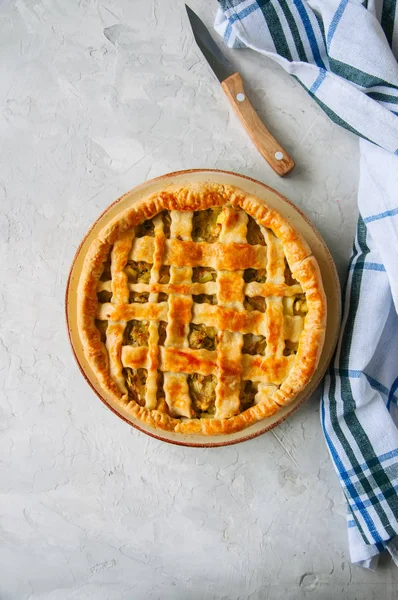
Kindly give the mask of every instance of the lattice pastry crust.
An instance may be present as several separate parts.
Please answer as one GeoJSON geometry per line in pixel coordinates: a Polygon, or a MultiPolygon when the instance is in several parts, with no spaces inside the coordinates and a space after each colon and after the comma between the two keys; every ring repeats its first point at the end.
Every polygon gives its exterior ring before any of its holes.
{"type": "Polygon", "coordinates": [[[109,223],[93,242],[86,256],[78,291],[79,331],[86,356],[102,388],[136,417],[152,427],[189,434],[215,435],[235,432],[277,412],[283,406],[290,403],[309,382],[317,367],[324,340],[326,317],[326,302],[319,267],[307,244],[285,218],[256,198],[235,187],[205,183],[182,187],[170,187],[134,205],[109,223]]]}

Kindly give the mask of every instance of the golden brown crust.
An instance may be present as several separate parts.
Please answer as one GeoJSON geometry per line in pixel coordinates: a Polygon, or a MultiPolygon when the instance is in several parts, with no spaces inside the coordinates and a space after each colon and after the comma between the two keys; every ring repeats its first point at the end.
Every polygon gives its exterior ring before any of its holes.
{"type": "MultiPolygon", "coordinates": [[[[289,404],[310,381],[318,364],[323,345],[326,322],[326,300],[318,265],[304,239],[279,213],[238,188],[219,184],[203,183],[180,188],[172,187],[143,200],[113,219],[99,234],[87,253],[78,289],[79,331],[86,357],[102,388],[130,413],[151,427],[188,434],[215,435],[235,432],[275,413],[284,405],[289,404]],[[170,300],[168,313],[166,303],[153,304],[149,302],[128,304],[128,280],[122,271],[127,260],[132,228],[164,210],[179,211],[196,211],[226,204],[241,209],[274,234],[279,242],[272,245],[275,256],[268,256],[268,265],[273,274],[271,281],[246,283],[243,293],[243,279],[234,272],[249,269],[261,269],[267,257],[267,247],[227,241],[231,252],[221,240],[211,244],[183,239],[165,239],[164,235],[135,239],[134,259],[144,261],[149,256],[165,265],[180,267],[180,278],[163,285],[153,282],[136,284],[135,292],[153,294],[166,290],[170,300]],[[176,418],[162,411],[141,406],[128,398],[125,389],[110,376],[110,358],[124,367],[138,368],[150,361],[156,368],[161,364],[162,370],[184,373],[218,374],[218,396],[222,400],[227,418],[176,418]],[[152,323],[171,319],[170,332],[173,327],[172,311],[179,315],[179,327],[189,327],[190,322],[205,323],[222,331],[225,339],[218,350],[206,350],[121,346],[121,337],[125,322],[137,318],[152,323]],[[187,283],[184,265],[203,266],[224,271],[220,278],[225,280],[219,291],[219,304],[194,304],[191,317],[192,302],[180,294],[216,293],[218,283],[187,283]],[[297,354],[293,356],[282,356],[284,335],[302,322],[302,316],[283,316],[283,300],[301,292],[305,294],[308,309],[299,338],[297,354]],[[240,412],[236,394],[228,405],[228,391],[242,371],[245,379],[261,381],[259,385],[268,387],[260,403],[240,412]],[[113,289],[109,290],[106,283],[99,282],[104,265],[114,244],[119,244],[123,263],[112,282],[113,289]],[[262,358],[240,353],[245,333],[266,334],[268,355],[262,358]],[[264,332],[264,315],[259,311],[244,312],[234,300],[244,294],[250,297],[264,296],[268,298],[266,314],[267,326],[264,332]],[[115,341],[111,350],[118,356],[109,356],[95,323],[97,317],[114,321],[115,341]],[[290,285],[279,279],[281,251],[285,256],[293,277],[299,283],[290,285]],[[121,301],[120,305],[109,303],[98,305],[97,294],[100,290],[112,291],[121,301]],[[232,345],[240,350],[238,354],[228,354],[227,347],[232,345]],[[230,271],[231,277],[225,277],[225,270],[230,271]]],[[[187,389],[186,376],[164,384],[179,387],[182,405],[187,389]]],[[[232,207],[227,215],[229,226],[233,226],[235,215],[232,207]]],[[[166,406],[163,399],[157,406],[166,406]]],[[[175,331],[172,336],[178,338],[179,332],[175,331]]]]}

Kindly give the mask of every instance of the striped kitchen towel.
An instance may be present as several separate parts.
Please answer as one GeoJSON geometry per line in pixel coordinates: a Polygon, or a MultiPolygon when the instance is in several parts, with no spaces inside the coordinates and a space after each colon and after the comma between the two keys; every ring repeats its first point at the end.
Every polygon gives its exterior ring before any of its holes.
{"type": "Polygon", "coordinates": [[[219,0],[220,7],[216,19],[215,28],[232,48],[249,47],[275,60],[300,83],[334,122],[360,136],[360,177],[358,199],[360,216],[345,291],[345,305],[341,333],[334,361],[325,379],[321,409],[321,419],[326,441],[347,501],[349,545],[352,561],[374,569],[380,551],[387,549],[398,566],[398,241],[398,15],[397,0],[219,0]]]}

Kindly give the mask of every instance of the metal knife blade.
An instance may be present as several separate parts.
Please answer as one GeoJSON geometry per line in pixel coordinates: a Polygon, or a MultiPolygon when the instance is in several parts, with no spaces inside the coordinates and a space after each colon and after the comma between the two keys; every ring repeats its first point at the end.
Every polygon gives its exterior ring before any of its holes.
{"type": "Polygon", "coordinates": [[[219,81],[222,82],[236,71],[231,65],[211,36],[207,28],[202,21],[190,7],[185,5],[194,36],[196,42],[219,81]]]}

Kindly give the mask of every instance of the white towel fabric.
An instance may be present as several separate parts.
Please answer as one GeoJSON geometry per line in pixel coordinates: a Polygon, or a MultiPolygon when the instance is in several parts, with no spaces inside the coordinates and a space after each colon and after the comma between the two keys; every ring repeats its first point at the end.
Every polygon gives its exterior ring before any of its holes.
{"type": "Polygon", "coordinates": [[[394,0],[219,0],[220,6],[214,26],[231,47],[249,47],[277,61],[289,73],[296,78],[333,121],[360,136],[360,177],[358,199],[360,218],[347,280],[342,328],[335,358],[326,378],[322,402],[322,425],[329,450],[347,500],[348,514],[348,535],[352,561],[374,569],[379,552],[387,548],[398,566],[398,320],[398,63],[398,9],[394,0]]]}

